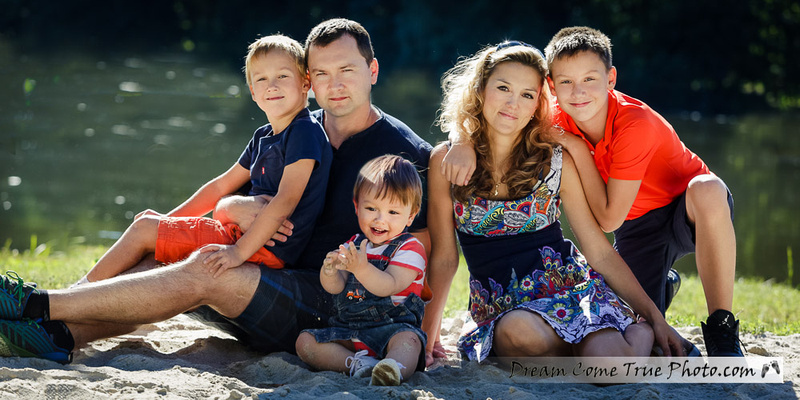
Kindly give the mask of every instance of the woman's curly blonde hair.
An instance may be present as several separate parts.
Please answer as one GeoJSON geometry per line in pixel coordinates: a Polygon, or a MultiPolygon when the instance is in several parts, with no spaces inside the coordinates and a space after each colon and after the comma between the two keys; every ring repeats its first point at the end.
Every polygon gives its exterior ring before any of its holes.
{"type": "Polygon", "coordinates": [[[477,162],[476,169],[467,185],[453,187],[454,198],[461,203],[466,202],[473,194],[483,197],[492,196],[494,185],[491,167],[493,163],[488,136],[487,123],[482,114],[485,88],[489,77],[497,66],[506,62],[517,62],[537,70],[541,85],[537,108],[532,119],[523,129],[509,156],[509,168],[502,180],[507,185],[510,198],[516,199],[527,195],[539,179],[548,173],[553,145],[545,140],[543,135],[552,129],[552,105],[546,85],[547,64],[540,51],[528,45],[522,44],[511,45],[507,42],[496,46],[486,47],[471,57],[460,60],[454,67],[444,74],[442,80],[443,100],[437,121],[443,132],[460,131],[468,137],[476,152],[477,162]]]}

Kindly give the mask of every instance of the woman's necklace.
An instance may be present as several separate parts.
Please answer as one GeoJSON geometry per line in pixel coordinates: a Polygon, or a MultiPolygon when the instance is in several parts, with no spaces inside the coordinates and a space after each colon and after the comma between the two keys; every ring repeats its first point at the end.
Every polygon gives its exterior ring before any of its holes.
{"type": "Polygon", "coordinates": [[[504,179],[505,181],[505,174],[499,171],[504,171],[507,169],[508,157],[507,155],[499,165],[495,165],[494,171],[498,171],[501,177],[495,180],[495,174],[493,171],[492,176],[493,180],[496,182],[494,186],[493,196],[496,198],[499,196],[499,190],[501,185],[505,184],[504,179]]]}
{"type": "Polygon", "coordinates": [[[496,183],[494,187],[494,192],[493,194],[496,198],[499,194],[499,188],[502,183],[503,183],[502,180],[496,183]]]}

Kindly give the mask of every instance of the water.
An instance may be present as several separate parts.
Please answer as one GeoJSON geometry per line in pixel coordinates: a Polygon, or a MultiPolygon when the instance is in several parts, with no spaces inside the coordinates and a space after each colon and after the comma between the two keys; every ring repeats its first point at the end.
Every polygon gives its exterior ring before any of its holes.
{"type": "MultiPolygon", "coordinates": [[[[231,167],[257,127],[266,122],[264,114],[252,103],[241,73],[234,68],[184,57],[76,57],[66,60],[56,57],[28,57],[15,54],[0,43],[0,77],[3,90],[0,124],[0,242],[22,250],[30,248],[32,238],[57,248],[77,243],[111,244],[138,212],[148,207],[165,213],[192,194],[200,185],[231,167]]],[[[735,197],[739,275],[786,281],[791,272],[793,251],[800,251],[800,228],[797,224],[800,162],[800,115],[708,116],[688,113],[667,116],[683,139],[730,187],[735,197]]],[[[383,72],[373,95],[375,103],[400,118],[433,144],[444,137],[432,124],[439,98],[438,77],[426,71],[383,72]]],[[[677,265],[684,272],[695,270],[690,256],[677,265]]],[[[791,284],[798,285],[800,277],[794,275],[791,284]]]]}

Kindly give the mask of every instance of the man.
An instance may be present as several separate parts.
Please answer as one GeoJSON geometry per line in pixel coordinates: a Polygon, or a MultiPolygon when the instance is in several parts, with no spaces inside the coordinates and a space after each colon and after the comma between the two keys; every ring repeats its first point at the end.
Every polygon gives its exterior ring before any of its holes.
{"type": "MultiPolygon", "coordinates": [[[[371,104],[370,98],[371,86],[377,82],[378,67],[367,31],[358,23],[343,19],[335,19],[321,23],[311,31],[305,45],[306,61],[317,100],[322,109],[313,114],[322,121],[334,150],[334,155],[323,214],[313,233],[310,244],[297,263],[289,268],[274,270],[247,263],[227,271],[215,280],[204,263],[207,254],[196,252],[185,261],[144,272],[132,274],[67,290],[39,291],[16,278],[0,277],[0,355],[38,356],[65,363],[70,361],[73,348],[80,348],[90,341],[131,332],[140,324],[161,321],[192,309],[190,316],[230,333],[246,344],[260,351],[294,351],[295,340],[302,329],[325,326],[331,310],[331,298],[321,287],[318,271],[327,252],[336,248],[358,229],[352,201],[352,189],[358,171],[366,160],[388,153],[399,154],[411,161],[423,172],[426,168],[431,147],[401,122],[371,104]]],[[[232,220],[239,221],[258,212],[263,203],[240,201],[233,197],[228,204],[232,220]]],[[[424,212],[410,229],[427,246],[429,242],[424,212]]]]}

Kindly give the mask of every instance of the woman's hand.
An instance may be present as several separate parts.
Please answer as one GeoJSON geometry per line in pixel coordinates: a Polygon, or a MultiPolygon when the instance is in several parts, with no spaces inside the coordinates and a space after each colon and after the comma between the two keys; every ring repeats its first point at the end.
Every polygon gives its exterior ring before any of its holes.
{"type": "Polygon", "coordinates": [[[651,324],[654,332],[655,342],[662,350],[664,356],[677,356],[682,357],[686,355],[683,343],[686,340],[662,318],[657,318],[657,321],[644,321],[651,324]]]}
{"type": "Polygon", "coordinates": [[[434,343],[432,351],[426,351],[426,367],[429,367],[435,363],[437,359],[442,359],[442,358],[446,359],[447,355],[441,343],[439,338],[437,338],[434,343]]]}

